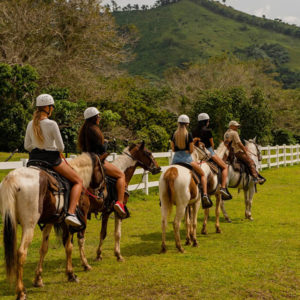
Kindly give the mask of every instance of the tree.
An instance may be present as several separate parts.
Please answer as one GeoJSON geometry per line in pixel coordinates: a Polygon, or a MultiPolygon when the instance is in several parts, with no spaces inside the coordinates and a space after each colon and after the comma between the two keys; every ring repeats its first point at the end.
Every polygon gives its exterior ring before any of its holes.
{"type": "Polygon", "coordinates": [[[99,96],[99,85],[98,76],[107,76],[120,73],[117,68],[120,63],[125,62],[129,59],[128,47],[124,47],[130,42],[130,35],[122,35],[118,33],[118,28],[111,14],[100,5],[98,0],[81,1],[73,0],[40,1],[24,0],[2,0],[0,4],[0,57],[1,61],[10,64],[18,64],[22,65],[29,64],[36,68],[40,75],[40,83],[42,88],[50,84],[61,87],[69,85],[73,96],[89,99],[94,99],[99,96]]]}

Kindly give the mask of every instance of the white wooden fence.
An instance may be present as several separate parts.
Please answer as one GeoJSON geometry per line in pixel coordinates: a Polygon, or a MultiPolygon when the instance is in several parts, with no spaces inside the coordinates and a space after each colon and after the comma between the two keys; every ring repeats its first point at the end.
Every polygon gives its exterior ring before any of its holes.
{"type": "MultiPolygon", "coordinates": [[[[300,151],[300,145],[293,145],[271,146],[261,147],[262,155],[263,159],[259,167],[260,170],[267,168],[284,166],[298,164],[300,161],[299,157],[300,151]]],[[[146,195],[149,193],[149,188],[158,186],[159,181],[149,181],[149,172],[142,169],[137,169],[133,175],[138,175],[143,174],[141,182],[138,184],[129,185],[128,189],[131,191],[138,190],[142,189],[146,195]]],[[[6,162],[0,162],[0,170],[8,170],[26,166],[28,159],[21,159],[20,161],[6,162]]],[[[153,153],[154,158],[168,158],[169,164],[171,163],[173,156],[171,149],[167,152],[157,153],[153,153]]],[[[106,159],[109,161],[113,161],[117,157],[117,153],[113,153],[106,159]]],[[[168,166],[162,166],[162,171],[168,166]]],[[[76,156],[72,156],[68,159],[74,158],[76,156]]]]}

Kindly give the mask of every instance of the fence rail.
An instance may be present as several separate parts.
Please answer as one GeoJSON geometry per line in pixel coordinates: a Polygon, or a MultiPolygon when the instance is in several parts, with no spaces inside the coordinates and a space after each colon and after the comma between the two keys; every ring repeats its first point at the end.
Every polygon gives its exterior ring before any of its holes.
{"type": "MultiPolygon", "coordinates": [[[[284,166],[298,164],[300,161],[299,157],[300,155],[300,144],[295,145],[288,145],[259,147],[262,152],[262,161],[259,167],[260,170],[267,168],[284,166]]],[[[145,194],[148,194],[149,188],[158,186],[159,182],[157,181],[149,181],[149,172],[142,169],[137,169],[133,175],[139,175],[143,174],[142,181],[138,184],[129,185],[129,191],[139,190],[143,190],[145,194]]],[[[21,159],[20,161],[6,162],[0,162],[0,170],[9,170],[19,168],[25,166],[28,160],[26,159],[21,159]]],[[[172,150],[167,151],[169,152],[153,153],[154,158],[168,158],[170,166],[173,156],[172,150]]],[[[117,153],[113,153],[106,159],[111,162],[114,161],[117,156],[117,153]]],[[[163,166],[161,168],[163,172],[168,166],[163,166]]],[[[71,155],[70,159],[77,157],[71,155]]]]}

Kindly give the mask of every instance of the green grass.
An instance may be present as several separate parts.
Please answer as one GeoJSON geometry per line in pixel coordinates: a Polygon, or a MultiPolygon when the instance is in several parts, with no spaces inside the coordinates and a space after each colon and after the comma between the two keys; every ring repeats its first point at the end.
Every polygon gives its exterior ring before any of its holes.
{"type": "Polygon", "coordinates": [[[138,28],[140,38],[135,49],[136,56],[134,61],[129,63],[126,68],[133,74],[156,76],[161,76],[165,70],[171,67],[179,66],[183,63],[188,62],[199,62],[204,61],[209,57],[219,55],[225,52],[231,52],[238,48],[244,48],[254,44],[260,45],[266,43],[270,44],[277,43],[286,48],[290,55],[291,59],[287,66],[293,69],[299,69],[300,61],[300,39],[271,31],[237,21],[215,13],[204,7],[200,3],[196,3],[189,0],[182,0],[173,4],[145,11],[118,12],[114,13],[117,23],[121,25],[133,24],[138,28]],[[240,29],[246,27],[247,30],[240,29]]]}
{"type": "MultiPolygon", "coordinates": [[[[28,158],[28,153],[15,153],[9,161],[18,161],[22,158],[28,158]]],[[[0,152],[0,162],[4,162],[10,155],[10,153],[4,152],[0,152]]]]}
{"type": "MultiPolygon", "coordinates": [[[[198,238],[199,248],[185,247],[186,253],[180,255],[175,248],[172,226],[170,221],[167,232],[167,241],[168,253],[159,255],[161,240],[160,208],[157,189],[151,189],[149,197],[139,192],[132,193],[128,206],[132,214],[131,218],[123,221],[121,251],[125,259],[125,263],[117,263],[113,253],[113,219],[109,223],[109,233],[104,245],[104,258],[102,262],[93,261],[98,241],[100,223],[93,218],[88,224],[86,238],[86,253],[93,270],[84,273],[81,267],[76,239],[73,256],[73,265],[80,280],[79,284],[68,283],[64,274],[65,262],[64,249],[53,235],[50,239],[50,245],[44,268],[43,276],[45,287],[40,289],[31,287],[38,258],[41,236],[38,228],[29,250],[24,272],[24,280],[30,299],[189,299],[273,299],[300,298],[299,288],[300,284],[299,230],[300,192],[299,186],[300,174],[300,165],[290,167],[266,170],[261,173],[267,178],[266,184],[258,187],[258,193],[254,197],[252,214],[253,212],[254,222],[244,220],[244,205],[242,193],[238,194],[236,190],[231,190],[234,196],[233,200],[226,202],[227,211],[232,219],[232,224],[225,223],[222,216],[221,221],[222,234],[215,234],[214,229],[214,215],[211,211],[208,227],[208,236],[199,235],[203,216],[202,209],[199,214],[198,238]]],[[[3,260],[3,247],[1,238],[0,251],[0,299],[14,299],[14,287],[10,287],[5,279],[3,260]]],[[[182,226],[181,238],[184,243],[184,226],[182,226]]]]}

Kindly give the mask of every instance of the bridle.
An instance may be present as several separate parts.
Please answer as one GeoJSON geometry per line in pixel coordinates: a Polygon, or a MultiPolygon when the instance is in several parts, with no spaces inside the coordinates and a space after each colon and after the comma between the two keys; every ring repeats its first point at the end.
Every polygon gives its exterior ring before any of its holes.
{"type": "Polygon", "coordinates": [[[258,144],[254,143],[256,142],[251,141],[255,146],[257,150],[257,154],[254,153],[247,149],[247,153],[248,152],[254,156],[256,156],[258,159],[258,161],[262,161],[262,157],[261,152],[259,149],[258,144]]]}
{"type": "Polygon", "coordinates": [[[134,161],[135,161],[144,169],[151,172],[151,173],[155,172],[158,168],[155,165],[155,164],[154,160],[152,156],[149,152],[145,151],[144,152],[144,153],[151,162],[150,166],[147,165],[143,162],[136,158],[132,156],[130,152],[129,153],[124,151],[124,152],[121,153],[124,154],[128,156],[134,161]]]}

